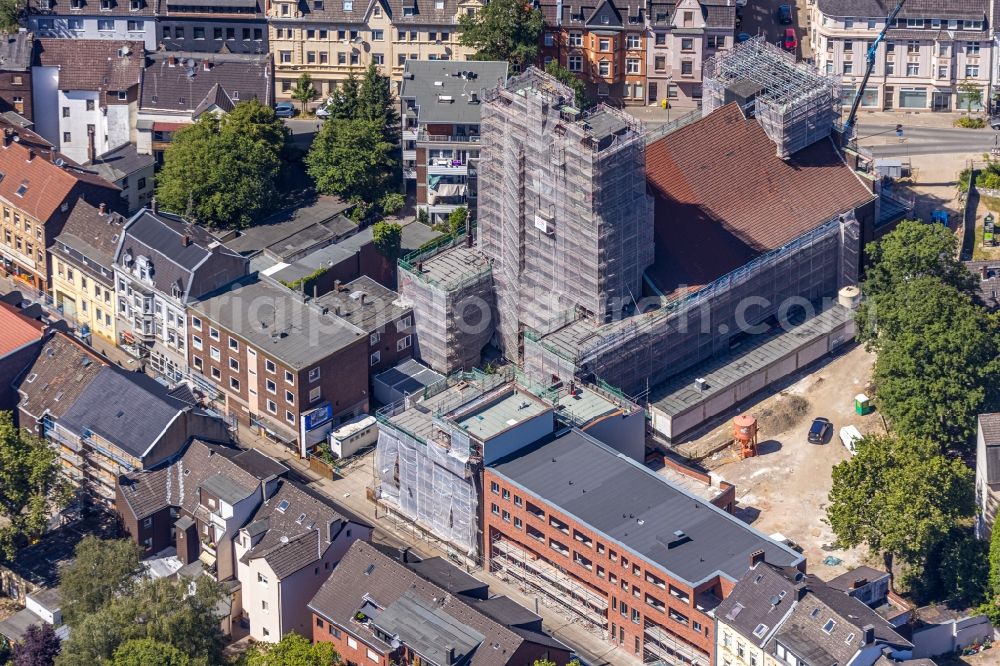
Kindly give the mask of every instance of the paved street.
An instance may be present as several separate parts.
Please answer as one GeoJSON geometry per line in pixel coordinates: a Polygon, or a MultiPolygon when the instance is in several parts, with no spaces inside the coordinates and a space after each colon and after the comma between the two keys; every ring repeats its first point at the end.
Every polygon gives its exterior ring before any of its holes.
{"type": "Polygon", "coordinates": [[[742,25],[737,29],[737,33],[744,32],[751,36],[762,36],[770,43],[778,44],[782,39],[786,28],[795,27],[799,43],[799,48],[796,53],[800,59],[809,59],[812,55],[806,37],[808,12],[805,0],[749,0],[746,6],[737,10],[742,19],[742,25]],[[795,23],[790,26],[779,24],[776,19],[777,7],[782,4],[791,4],[793,8],[793,16],[795,23]]]}
{"type": "MultiPolygon", "coordinates": [[[[870,147],[875,157],[906,157],[914,155],[949,154],[967,154],[971,157],[979,157],[996,145],[1000,133],[987,129],[976,130],[920,124],[912,119],[896,115],[899,120],[867,119],[863,116],[857,123],[857,132],[860,146],[870,147]],[[903,136],[901,141],[895,134],[894,130],[897,122],[903,124],[903,136]]],[[[948,113],[950,118],[955,116],[948,113]]]]}

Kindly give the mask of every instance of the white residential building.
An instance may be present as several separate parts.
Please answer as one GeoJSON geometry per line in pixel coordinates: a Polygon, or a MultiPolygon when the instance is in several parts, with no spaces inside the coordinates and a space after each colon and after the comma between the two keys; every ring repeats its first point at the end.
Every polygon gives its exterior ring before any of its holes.
{"type": "Polygon", "coordinates": [[[105,40],[114,42],[129,41],[141,41],[147,50],[157,50],[156,35],[155,0],[30,0],[27,4],[27,26],[37,37],[79,40],[105,40]]]}
{"type": "MultiPolygon", "coordinates": [[[[912,0],[905,4],[877,50],[875,66],[862,99],[862,110],[932,110],[936,111],[979,110],[986,98],[994,52],[988,17],[989,0],[957,0],[946,2],[912,0]]],[[[875,0],[817,0],[811,7],[811,31],[809,36],[818,70],[841,78],[843,105],[850,107],[865,71],[867,50],[884,26],[891,4],[875,0]]]]}

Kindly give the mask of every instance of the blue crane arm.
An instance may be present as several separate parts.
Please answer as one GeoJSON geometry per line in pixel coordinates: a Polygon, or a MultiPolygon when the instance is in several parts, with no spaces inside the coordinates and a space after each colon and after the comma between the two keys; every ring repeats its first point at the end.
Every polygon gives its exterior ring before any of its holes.
{"type": "Polygon", "coordinates": [[[855,123],[858,110],[868,81],[874,68],[878,46],[885,38],[889,28],[903,7],[905,0],[900,0],[888,15],[885,25],[869,47],[866,54],[866,69],[861,84],[856,92],[849,115],[844,124],[845,132],[851,132],[855,123]]]}

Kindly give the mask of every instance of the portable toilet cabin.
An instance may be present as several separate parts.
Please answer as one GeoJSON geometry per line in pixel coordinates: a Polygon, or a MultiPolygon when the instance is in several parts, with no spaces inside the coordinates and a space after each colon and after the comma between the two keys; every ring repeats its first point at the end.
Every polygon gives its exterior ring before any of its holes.
{"type": "Polygon", "coordinates": [[[857,394],[854,399],[854,407],[856,414],[861,415],[869,414],[872,410],[872,408],[869,397],[864,394],[857,394]]]}

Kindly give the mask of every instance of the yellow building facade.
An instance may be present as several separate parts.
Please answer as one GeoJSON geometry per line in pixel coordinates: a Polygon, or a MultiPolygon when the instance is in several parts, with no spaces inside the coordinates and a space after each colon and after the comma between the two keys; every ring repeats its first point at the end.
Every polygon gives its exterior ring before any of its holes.
{"type": "Polygon", "coordinates": [[[419,4],[412,0],[305,0],[301,2],[274,0],[268,8],[269,38],[275,69],[275,95],[278,100],[290,100],[299,76],[308,72],[322,100],[353,72],[360,77],[372,62],[394,82],[394,92],[398,93],[406,59],[439,60],[466,60],[474,51],[458,44],[458,16],[478,11],[483,4],[478,0],[428,0],[419,4]]]}

